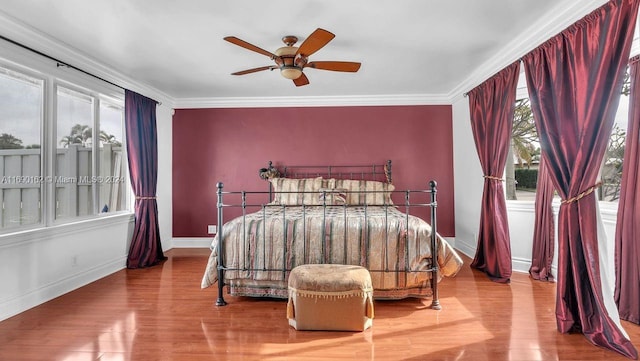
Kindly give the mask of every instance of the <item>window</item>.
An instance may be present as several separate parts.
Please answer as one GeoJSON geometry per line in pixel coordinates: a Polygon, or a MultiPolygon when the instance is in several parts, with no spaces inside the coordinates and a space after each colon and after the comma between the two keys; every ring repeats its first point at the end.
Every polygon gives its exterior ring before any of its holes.
{"type": "Polygon", "coordinates": [[[123,147],[123,136],[124,134],[123,119],[124,112],[121,106],[101,100],[100,105],[99,159],[99,167],[98,178],[99,194],[98,203],[99,211],[103,213],[108,212],[120,211],[128,209],[129,195],[125,182],[127,178],[125,153],[123,147]]]}
{"type": "Polygon", "coordinates": [[[6,229],[14,229],[24,226],[36,225],[42,223],[42,203],[43,189],[41,140],[42,136],[44,84],[43,80],[0,67],[0,140],[0,231],[6,229]]]}
{"type": "Polygon", "coordinates": [[[92,215],[94,206],[93,197],[93,142],[94,102],[92,97],[83,94],[58,85],[56,102],[57,106],[56,129],[55,184],[55,219],[92,215]]]}
{"type": "Polygon", "coordinates": [[[101,214],[129,210],[130,201],[126,157],[123,146],[124,134],[124,115],[123,100],[82,87],[73,85],[53,77],[38,78],[19,71],[12,70],[0,64],[0,177],[0,233],[95,217],[101,214]],[[48,111],[45,105],[50,107],[56,111],[48,111]]]}
{"type": "Polygon", "coordinates": [[[628,120],[629,99],[630,87],[630,75],[627,67],[622,93],[616,115],[616,121],[614,125],[601,168],[600,172],[602,185],[599,190],[598,195],[600,201],[617,202],[620,195],[620,189],[622,174],[622,164],[626,141],[626,131],[628,120]]]}
{"type": "Polygon", "coordinates": [[[535,199],[535,193],[537,178],[537,173],[540,160],[540,144],[531,109],[526,86],[526,78],[523,70],[521,70],[516,93],[517,97],[514,114],[511,142],[505,170],[505,191],[506,199],[511,200],[531,200],[535,199]]]}
{"type": "MultiPolygon", "coordinates": [[[[534,200],[537,183],[537,176],[541,153],[540,144],[529,101],[523,71],[518,84],[516,105],[514,115],[510,152],[505,170],[506,190],[506,200],[534,200]]],[[[620,101],[616,116],[615,122],[601,168],[601,177],[602,185],[598,192],[599,201],[617,202],[619,196],[625,143],[629,101],[629,75],[627,71],[620,101]]]]}

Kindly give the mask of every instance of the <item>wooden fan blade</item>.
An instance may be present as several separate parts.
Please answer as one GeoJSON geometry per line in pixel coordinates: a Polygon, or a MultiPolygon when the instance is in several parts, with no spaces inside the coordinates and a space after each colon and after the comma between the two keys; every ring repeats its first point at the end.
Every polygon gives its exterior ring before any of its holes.
{"type": "Polygon", "coordinates": [[[277,57],[276,55],[268,51],[249,43],[234,36],[228,36],[223,39],[231,43],[252,51],[265,55],[273,59],[277,57]]]}
{"type": "Polygon", "coordinates": [[[301,76],[296,79],[293,80],[294,83],[297,87],[302,86],[309,84],[309,80],[308,79],[304,73],[302,73],[301,76]]]}
{"type": "Polygon", "coordinates": [[[333,61],[313,61],[315,62],[310,62],[305,65],[305,68],[309,67],[317,69],[334,71],[347,72],[357,72],[361,65],[361,63],[355,62],[333,61]]]}
{"type": "Polygon", "coordinates": [[[326,30],[319,28],[309,35],[309,36],[300,46],[295,55],[301,55],[307,57],[314,53],[326,45],[330,41],[336,36],[334,34],[326,30]]]}
{"type": "Polygon", "coordinates": [[[231,75],[242,75],[256,72],[266,70],[270,70],[277,69],[277,67],[275,66],[264,66],[262,67],[254,68],[241,71],[232,73],[231,75]]]}

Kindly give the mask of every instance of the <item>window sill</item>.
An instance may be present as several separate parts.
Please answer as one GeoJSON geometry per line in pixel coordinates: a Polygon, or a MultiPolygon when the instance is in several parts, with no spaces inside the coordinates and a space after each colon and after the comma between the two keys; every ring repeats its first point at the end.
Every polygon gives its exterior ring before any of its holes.
{"type": "Polygon", "coordinates": [[[117,214],[101,216],[75,222],[66,223],[47,227],[42,227],[31,229],[20,230],[4,234],[0,234],[0,247],[9,246],[15,244],[29,242],[36,242],[42,239],[90,231],[95,229],[99,229],[109,225],[132,222],[134,219],[134,214],[130,212],[117,213],[117,214]]]}
{"type": "MultiPolygon", "coordinates": [[[[600,201],[599,204],[600,213],[604,221],[610,220],[614,220],[617,218],[618,206],[618,202],[600,201]]],[[[507,209],[510,211],[523,212],[528,212],[535,213],[535,201],[506,200],[507,209]]],[[[555,198],[552,205],[555,214],[557,214],[559,210],[560,204],[560,200],[555,198]]]]}
{"type": "Polygon", "coordinates": [[[535,202],[531,200],[506,200],[506,205],[508,210],[525,211],[533,211],[535,206],[535,202]]]}

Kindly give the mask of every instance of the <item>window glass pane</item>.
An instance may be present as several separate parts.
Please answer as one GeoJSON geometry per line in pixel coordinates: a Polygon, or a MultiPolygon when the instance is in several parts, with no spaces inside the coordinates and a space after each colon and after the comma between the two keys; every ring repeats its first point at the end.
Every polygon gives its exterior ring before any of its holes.
{"type": "Polygon", "coordinates": [[[93,111],[94,103],[91,97],[63,87],[58,87],[57,96],[56,141],[57,145],[54,181],[55,179],[56,219],[89,215],[94,214],[93,189],[93,163],[92,159],[93,125],[93,111]]]}
{"type": "Polygon", "coordinates": [[[44,81],[0,67],[0,212],[0,230],[41,223],[42,218],[41,203],[42,188],[44,183],[41,172],[42,167],[41,142],[41,133],[44,81]]]}
{"type": "Polygon", "coordinates": [[[99,205],[101,213],[118,211],[127,209],[126,185],[125,162],[123,150],[123,108],[104,102],[100,102],[100,122],[99,153],[100,157],[99,161],[100,167],[97,179],[97,183],[99,187],[99,205]]]}
{"type": "Polygon", "coordinates": [[[604,157],[600,172],[602,185],[598,193],[600,201],[618,202],[620,194],[620,187],[622,175],[622,165],[626,141],[626,131],[628,123],[629,100],[630,82],[628,68],[625,76],[625,80],[616,115],[615,122],[604,157]]]}
{"type": "Polygon", "coordinates": [[[516,93],[516,101],[513,120],[512,132],[509,151],[505,168],[505,195],[507,200],[521,200],[530,201],[535,199],[535,194],[537,182],[537,176],[540,159],[540,146],[538,137],[529,100],[525,74],[523,68],[520,73],[516,93]]]}
{"type": "Polygon", "coordinates": [[[529,100],[528,98],[523,98],[516,101],[513,124],[510,152],[512,163],[507,165],[506,174],[508,199],[513,200],[534,200],[537,183],[537,177],[540,160],[541,151],[537,132],[529,100]],[[513,186],[510,186],[510,181],[513,181],[513,186]],[[512,170],[509,169],[511,164],[512,170]]]}

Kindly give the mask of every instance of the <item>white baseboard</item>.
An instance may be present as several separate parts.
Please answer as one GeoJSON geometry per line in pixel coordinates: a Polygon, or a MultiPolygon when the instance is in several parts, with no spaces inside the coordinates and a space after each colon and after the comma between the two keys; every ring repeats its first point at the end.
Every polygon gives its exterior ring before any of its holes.
{"type": "Polygon", "coordinates": [[[473,259],[475,255],[476,244],[471,244],[467,241],[462,239],[456,239],[454,248],[469,257],[473,259]]]}
{"type": "MultiPolygon", "coordinates": [[[[472,245],[467,241],[460,239],[456,240],[455,243],[450,242],[449,239],[447,239],[454,248],[469,257],[473,259],[475,255],[477,245],[475,244],[472,245]]],[[[531,260],[523,258],[512,258],[512,271],[522,273],[528,273],[531,266],[531,260]]]]}
{"type": "Polygon", "coordinates": [[[531,266],[531,260],[529,259],[516,258],[512,258],[512,269],[514,272],[529,273],[529,270],[531,266]]]}
{"type": "Polygon", "coordinates": [[[184,237],[174,237],[171,241],[173,248],[210,248],[214,237],[196,237],[192,238],[184,237]]]}
{"type": "Polygon", "coordinates": [[[98,266],[92,267],[81,272],[64,278],[52,283],[43,286],[14,298],[7,299],[0,304],[0,321],[4,320],[74,290],[102,278],[121,270],[126,267],[126,255],[98,266]]]}
{"type": "Polygon", "coordinates": [[[442,237],[455,249],[456,247],[456,241],[455,237],[442,237]]]}

